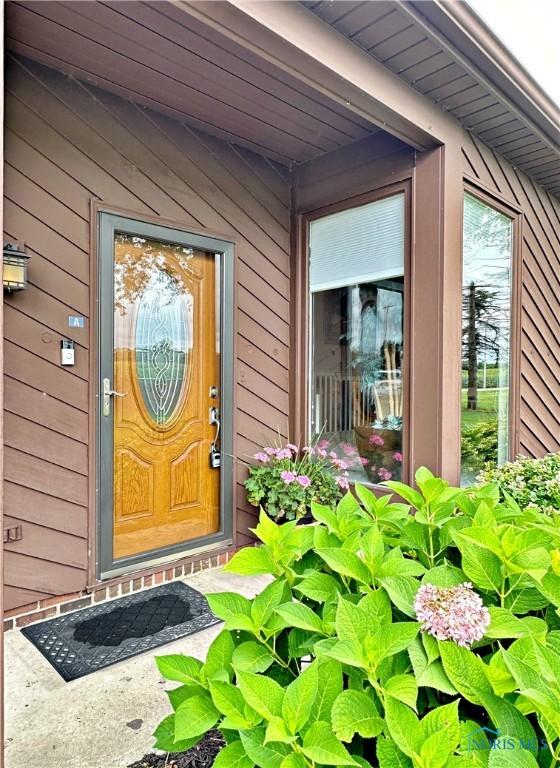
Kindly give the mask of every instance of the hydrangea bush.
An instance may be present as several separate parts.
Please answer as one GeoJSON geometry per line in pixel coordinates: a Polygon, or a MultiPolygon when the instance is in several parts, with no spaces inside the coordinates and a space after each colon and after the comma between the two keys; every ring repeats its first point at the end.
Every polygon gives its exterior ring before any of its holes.
{"type": "Polygon", "coordinates": [[[462,492],[420,468],[416,476],[417,490],[393,480],[386,484],[407,503],[395,502],[389,494],[380,498],[357,484],[356,498],[348,492],[335,508],[312,503],[315,525],[277,524],[263,513],[255,530],[261,546],[242,549],[226,567],[237,574],[268,574],[271,582],[252,601],[232,591],[208,595],[210,607],[225,626],[210,647],[205,663],[183,655],[161,656],[157,661],[161,675],[180,684],[168,692],[173,712],[157,727],[156,746],[169,752],[189,749],[209,729],[218,727],[228,743],[215,761],[215,768],[321,768],[332,765],[368,768],[557,768],[560,756],[560,517],[521,507],[509,496],[502,498],[496,484],[462,492]]]}
{"type": "Polygon", "coordinates": [[[489,467],[480,473],[478,480],[481,485],[492,483],[498,487],[502,496],[509,495],[522,507],[531,507],[538,508],[547,513],[560,512],[560,453],[553,453],[539,459],[520,457],[516,461],[503,464],[497,467],[489,467]]]}
{"type": "Polygon", "coordinates": [[[249,474],[245,484],[248,501],[256,507],[263,507],[269,516],[278,519],[292,520],[300,518],[309,513],[313,502],[329,505],[336,504],[343,490],[348,489],[348,462],[333,450],[327,451],[321,441],[316,446],[304,446],[301,451],[298,447],[290,443],[282,447],[266,447],[255,454],[256,464],[249,466],[249,474]]]}

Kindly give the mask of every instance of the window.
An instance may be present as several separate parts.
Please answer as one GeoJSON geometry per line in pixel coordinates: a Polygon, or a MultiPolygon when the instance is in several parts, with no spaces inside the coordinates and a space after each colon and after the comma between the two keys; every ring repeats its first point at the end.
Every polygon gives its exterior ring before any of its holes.
{"type": "Polygon", "coordinates": [[[309,234],[310,250],[310,434],[321,450],[335,451],[345,463],[350,481],[375,483],[401,477],[403,412],[404,220],[404,193],[311,221],[309,234]]]}
{"type": "Polygon", "coordinates": [[[464,199],[463,250],[462,341],[461,477],[462,484],[470,484],[486,463],[499,464],[509,460],[510,361],[513,220],[470,193],[466,193],[464,199]]]}

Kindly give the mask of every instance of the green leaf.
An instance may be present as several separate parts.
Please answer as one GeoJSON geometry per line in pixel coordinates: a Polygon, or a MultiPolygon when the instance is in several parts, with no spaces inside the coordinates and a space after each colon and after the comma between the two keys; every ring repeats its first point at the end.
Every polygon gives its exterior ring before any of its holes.
{"type": "Polygon", "coordinates": [[[369,620],[367,613],[353,603],[343,597],[338,600],[336,615],[336,623],[335,623],[337,635],[340,640],[346,640],[355,641],[359,643],[363,641],[371,626],[369,620]]]}
{"type": "Polygon", "coordinates": [[[358,605],[360,609],[365,612],[368,618],[370,631],[377,629],[380,624],[387,624],[392,622],[392,609],[390,600],[387,593],[382,589],[378,589],[363,596],[358,605]]]}
{"type": "Polygon", "coordinates": [[[255,528],[251,529],[258,539],[264,543],[269,545],[273,545],[280,540],[284,534],[284,527],[277,524],[267,515],[265,511],[261,508],[259,515],[259,522],[255,528]]]}
{"type": "Polygon", "coordinates": [[[297,737],[290,734],[283,719],[275,717],[270,720],[266,729],[264,744],[271,742],[291,743],[297,739],[297,737]]]}
{"type": "Polygon", "coordinates": [[[372,699],[365,692],[353,690],[345,690],[339,694],[332,707],[332,727],[335,734],[340,741],[351,742],[356,733],[365,738],[373,738],[383,731],[384,721],[380,718],[372,699]]]}
{"type": "Polygon", "coordinates": [[[294,734],[301,730],[310,718],[312,706],[318,691],[318,666],[315,661],[305,669],[299,675],[286,689],[282,705],[282,715],[290,732],[294,734]]]}
{"type": "Polygon", "coordinates": [[[433,568],[427,571],[422,578],[422,584],[431,584],[440,587],[448,588],[458,585],[468,580],[465,577],[465,573],[460,569],[450,565],[444,564],[433,568]]]}
{"type": "Polygon", "coordinates": [[[448,736],[450,748],[454,749],[459,745],[461,734],[458,709],[459,703],[459,698],[448,704],[434,708],[422,719],[421,723],[424,739],[438,732],[445,732],[448,736]]]}
{"type": "Polygon", "coordinates": [[[485,674],[485,666],[481,659],[468,649],[461,647],[450,641],[443,642],[439,641],[439,646],[444,669],[449,679],[458,691],[466,698],[474,704],[481,704],[482,694],[492,694],[492,687],[485,674]]]}
{"type": "Polygon", "coordinates": [[[386,658],[406,649],[413,642],[419,631],[419,625],[415,622],[399,622],[384,626],[366,639],[365,646],[368,657],[377,664],[386,658]]]}
{"type": "Polygon", "coordinates": [[[393,741],[387,738],[378,737],[376,747],[376,753],[379,764],[379,768],[412,768],[413,765],[409,757],[402,752],[393,741]]]}
{"type": "Polygon", "coordinates": [[[156,656],[155,658],[158,669],[161,675],[166,679],[188,684],[200,684],[201,680],[200,673],[203,666],[202,662],[195,658],[181,654],[172,654],[174,655],[156,656]]]}
{"type": "Polygon", "coordinates": [[[281,764],[280,768],[307,768],[307,764],[303,755],[297,753],[293,753],[285,757],[281,764]]]}
{"type": "Polygon", "coordinates": [[[560,607],[560,575],[552,572],[548,573],[535,585],[541,594],[556,607],[560,607]]]}
{"type": "Polygon", "coordinates": [[[535,745],[535,750],[538,743],[534,729],[530,723],[519,711],[515,706],[505,699],[499,697],[492,693],[485,693],[480,696],[482,706],[486,709],[496,729],[499,730],[501,737],[508,736],[516,738],[526,745],[535,745]]]}
{"type": "Polygon", "coordinates": [[[540,636],[546,635],[547,629],[546,622],[540,620],[535,617],[519,618],[515,616],[507,609],[496,607],[489,607],[489,611],[491,619],[491,623],[485,633],[486,637],[498,639],[518,638],[531,635],[540,636]]]}
{"type": "Polygon", "coordinates": [[[457,690],[448,677],[444,670],[441,660],[438,659],[427,666],[417,677],[418,686],[427,687],[440,691],[449,695],[457,694],[457,690]]]}
{"type": "Polygon", "coordinates": [[[534,756],[518,744],[517,748],[509,749],[505,751],[496,750],[492,749],[489,755],[488,768],[538,768],[538,764],[534,756]]]}
{"type": "Polygon", "coordinates": [[[414,507],[418,509],[424,505],[424,500],[422,495],[406,484],[396,481],[387,481],[381,484],[388,487],[397,494],[408,502],[414,507]]]}
{"type": "Polygon", "coordinates": [[[468,578],[474,585],[482,590],[500,592],[502,584],[502,573],[501,564],[499,559],[494,553],[472,546],[462,548],[462,569],[468,578]]]}
{"type": "Polygon", "coordinates": [[[275,574],[279,571],[269,549],[265,546],[257,546],[255,547],[245,547],[234,554],[234,555],[224,567],[224,571],[245,575],[275,574]]]}
{"type": "Polygon", "coordinates": [[[513,613],[518,614],[522,614],[541,609],[547,606],[548,602],[547,598],[542,595],[537,589],[523,588],[519,590],[516,590],[510,594],[506,595],[504,603],[504,607],[508,609],[513,613]]]}
{"type": "Polygon", "coordinates": [[[271,678],[247,672],[239,672],[237,675],[237,682],[245,700],[259,715],[268,720],[282,715],[282,703],[285,691],[276,681],[271,678]]]}
{"type": "Polygon", "coordinates": [[[210,730],[217,722],[220,716],[219,712],[214,705],[209,695],[195,695],[182,703],[177,709],[175,716],[175,736],[177,740],[189,739],[194,737],[198,737],[210,730]]]}
{"type": "Polygon", "coordinates": [[[353,579],[362,584],[371,584],[372,579],[368,568],[364,562],[354,553],[343,549],[330,547],[318,549],[317,553],[327,564],[332,570],[345,576],[353,579]]]}
{"type": "Polygon", "coordinates": [[[206,680],[220,679],[226,681],[231,680],[232,675],[231,662],[235,647],[233,639],[230,632],[224,629],[218,634],[209,647],[203,669],[206,680]]]}
{"type": "Polygon", "coordinates": [[[254,626],[251,616],[251,602],[246,598],[238,593],[230,592],[222,592],[220,593],[211,593],[206,595],[212,613],[218,618],[226,622],[227,629],[239,629],[253,632],[254,626]]]}
{"type": "Polygon", "coordinates": [[[310,716],[310,722],[321,721],[330,722],[332,707],[335,700],[342,690],[343,686],[342,667],[339,661],[328,657],[319,657],[315,662],[318,666],[318,690],[316,698],[312,704],[310,716]]]}
{"type": "Polygon", "coordinates": [[[288,745],[278,742],[270,742],[264,745],[265,733],[265,729],[262,727],[244,731],[240,731],[240,738],[246,753],[253,762],[261,768],[280,768],[282,762],[291,750],[288,745]]]}
{"type": "Polygon", "coordinates": [[[210,682],[210,691],[214,706],[226,717],[231,728],[242,729],[247,729],[258,723],[261,719],[254,710],[248,707],[242,694],[240,689],[230,683],[219,681],[210,682]]]}
{"type": "Polygon", "coordinates": [[[452,752],[452,750],[447,733],[443,731],[431,734],[421,746],[420,756],[424,766],[431,768],[443,768],[452,752]]]}
{"type": "Polygon", "coordinates": [[[201,737],[197,736],[193,738],[177,741],[175,739],[175,715],[172,714],[166,717],[157,727],[153,735],[156,740],[154,744],[154,748],[169,752],[177,752],[186,751],[197,743],[201,737]]]}
{"type": "Polygon", "coordinates": [[[341,588],[339,582],[332,576],[328,574],[318,572],[314,572],[304,578],[293,588],[306,597],[319,603],[323,603],[333,598],[339,593],[341,588]]]}
{"type": "Polygon", "coordinates": [[[286,603],[275,608],[274,612],[278,614],[287,624],[287,626],[291,626],[323,634],[323,627],[321,618],[309,607],[301,603],[286,603]]]}
{"type": "Polygon", "coordinates": [[[218,754],[215,758],[213,764],[213,768],[254,768],[254,763],[247,755],[241,741],[237,740],[225,746],[218,754]]]}
{"type": "Polygon", "coordinates": [[[201,693],[205,690],[200,686],[193,685],[185,684],[174,689],[168,690],[166,692],[174,712],[180,704],[188,698],[192,696],[196,693],[201,693]]]}
{"type": "Polygon", "coordinates": [[[259,594],[254,598],[251,608],[251,615],[256,627],[263,627],[272,614],[273,609],[286,599],[285,594],[286,583],[284,579],[279,579],[270,584],[259,594]]]}
{"type": "Polygon", "coordinates": [[[399,610],[408,616],[414,618],[416,614],[413,606],[415,598],[419,588],[419,583],[415,578],[408,576],[387,577],[380,579],[392,602],[399,610]]]}
{"type": "Polygon", "coordinates": [[[461,553],[472,548],[481,548],[494,554],[500,559],[504,556],[500,540],[495,533],[487,528],[473,527],[469,528],[464,528],[458,531],[454,531],[453,536],[461,553]]]}
{"type": "Polygon", "coordinates": [[[421,726],[415,714],[411,709],[394,698],[388,697],[385,703],[385,716],[388,729],[391,736],[395,743],[402,752],[412,758],[419,755],[424,738],[421,726]]]}
{"type": "Polygon", "coordinates": [[[368,664],[361,645],[351,641],[336,641],[331,644],[333,645],[321,651],[326,655],[339,661],[344,664],[365,669],[368,664]]]}
{"type": "Polygon", "coordinates": [[[314,519],[326,526],[331,533],[338,533],[339,529],[339,523],[337,515],[329,507],[313,502],[311,504],[311,511],[314,519]]]}
{"type": "Polygon", "coordinates": [[[361,543],[361,549],[363,553],[365,562],[373,573],[377,573],[382,563],[384,555],[384,543],[383,538],[376,524],[372,524],[362,538],[361,543]]]}
{"type": "Polygon", "coordinates": [[[238,646],[235,650],[232,657],[232,663],[236,671],[259,673],[267,670],[273,662],[273,657],[263,645],[254,641],[246,641],[238,646]]]}
{"type": "Polygon", "coordinates": [[[345,766],[346,765],[354,766],[358,765],[356,762],[332,732],[330,724],[325,722],[315,722],[304,734],[302,751],[304,755],[314,762],[325,765],[345,766]]]}
{"type": "Polygon", "coordinates": [[[416,576],[421,576],[426,573],[426,569],[419,561],[403,557],[392,557],[385,559],[379,571],[380,577],[405,576],[413,577],[416,576]]]}
{"type": "Polygon", "coordinates": [[[384,684],[384,688],[387,694],[406,704],[416,711],[416,703],[418,691],[417,683],[414,675],[408,674],[400,674],[392,677],[384,684]]]}

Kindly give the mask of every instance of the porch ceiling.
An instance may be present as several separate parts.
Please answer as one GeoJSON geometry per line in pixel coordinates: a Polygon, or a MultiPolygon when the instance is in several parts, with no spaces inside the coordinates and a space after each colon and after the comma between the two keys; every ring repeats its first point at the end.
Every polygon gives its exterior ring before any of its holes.
{"type": "Polygon", "coordinates": [[[352,0],[306,0],[301,4],[453,116],[465,127],[554,194],[560,197],[560,111],[489,30],[464,3],[386,0],[359,2],[352,0]],[[477,38],[466,32],[468,25],[476,27],[477,38]]]}
{"type": "Polygon", "coordinates": [[[358,115],[203,23],[172,2],[110,2],[34,1],[6,3],[6,45],[8,49],[197,127],[286,164],[304,162],[377,132],[378,128],[358,115]]]}

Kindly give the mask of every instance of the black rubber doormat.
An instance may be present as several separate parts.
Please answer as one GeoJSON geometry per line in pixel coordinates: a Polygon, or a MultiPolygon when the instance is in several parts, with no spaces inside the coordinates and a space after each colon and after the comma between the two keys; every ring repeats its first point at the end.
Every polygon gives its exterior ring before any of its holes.
{"type": "Polygon", "coordinates": [[[66,681],[71,681],[126,659],[195,633],[219,622],[210,611],[207,601],[201,593],[181,582],[163,585],[23,628],[22,632],[38,649],[66,681]]]}

